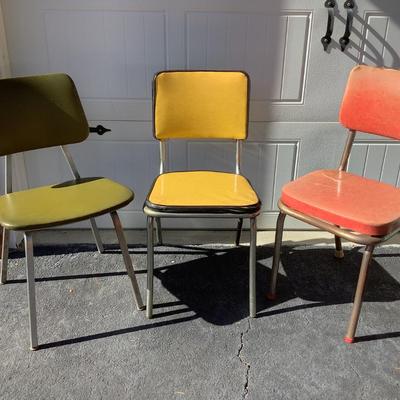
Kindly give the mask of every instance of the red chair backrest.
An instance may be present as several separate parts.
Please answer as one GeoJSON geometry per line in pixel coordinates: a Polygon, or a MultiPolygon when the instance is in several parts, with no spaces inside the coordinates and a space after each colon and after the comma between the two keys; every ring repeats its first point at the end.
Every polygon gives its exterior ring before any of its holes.
{"type": "Polygon", "coordinates": [[[400,71],[392,69],[380,68],[361,65],[354,68],[350,73],[340,112],[340,122],[349,129],[362,132],[375,134],[396,139],[400,139],[400,71]]]}

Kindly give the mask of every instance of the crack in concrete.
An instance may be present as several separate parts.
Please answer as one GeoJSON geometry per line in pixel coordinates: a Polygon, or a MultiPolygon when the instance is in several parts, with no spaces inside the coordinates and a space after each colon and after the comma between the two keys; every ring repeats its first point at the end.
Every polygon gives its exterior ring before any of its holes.
{"type": "Polygon", "coordinates": [[[240,345],[236,355],[239,359],[242,365],[243,364],[244,365],[246,369],[245,374],[245,381],[243,386],[243,390],[242,394],[241,399],[244,400],[246,399],[249,393],[249,384],[250,364],[244,360],[242,356],[242,352],[244,347],[244,336],[249,332],[251,328],[250,319],[248,318],[247,320],[248,324],[247,329],[244,331],[240,333],[240,345]]]}
{"type": "Polygon", "coordinates": [[[363,384],[363,381],[359,373],[355,367],[351,364],[349,364],[350,367],[352,371],[356,374],[357,378],[360,383],[361,390],[360,399],[360,400],[364,399],[365,392],[365,388],[363,384]]]}

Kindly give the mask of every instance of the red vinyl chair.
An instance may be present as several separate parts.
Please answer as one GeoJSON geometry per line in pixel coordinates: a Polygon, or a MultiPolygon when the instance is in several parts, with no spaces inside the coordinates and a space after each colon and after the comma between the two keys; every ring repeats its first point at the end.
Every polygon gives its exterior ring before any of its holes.
{"type": "Polygon", "coordinates": [[[400,230],[400,189],[388,184],[369,179],[346,172],[350,153],[357,131],[379,135],[394,139],[400,139],[400,71],[366,66],[357,66],[351,71],[345,92],[340,112],[340,121],[348,130],[348,137],[338,170],[316,170],[285,185],[282,190],[282,194],[278,204],[280,211],[277,224],[271,282],[267,297],[272,300],[276,298],[276,286],[284,222],[286,214],[334,234],[336,247],[335,257],[341,258],[344,256],[341,244],[341,238],[366,246],[363,256],[351,315],[344,341],[348,343],[353,343],[361,308],[368,268],[375,246],[385,241],[400,230]]]}

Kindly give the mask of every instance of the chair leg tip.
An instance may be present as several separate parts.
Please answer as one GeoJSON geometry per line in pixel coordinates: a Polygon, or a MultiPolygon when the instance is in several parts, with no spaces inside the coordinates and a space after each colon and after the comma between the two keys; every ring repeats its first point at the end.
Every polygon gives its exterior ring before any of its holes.
{"type": "Polygon", "coordinates": [[[345,338],[343,339],[345,343],[351,344],[354,343],[354,338],[352,338],[345,336],[347,337],[343,337],[345,338]]]}
{"type": "Polygon", "coordinates": [[[340,259],[344,258],[344,251],[342,250],[335,250],[334,257],[338,259],[340,259]]]}
{"type": "Polygon", "coordinates": [[[31,346],[30,349],[32,351],[37,351],[39,348],[39,346],[31,346]]]}
{"type": "Polygon", "coordinates": [[[277,299],[277,297],[276,293],[274,293],[268,292],[266,295],[266,297],[267,299],[272,301],[277,299]]]}
{"type": "Polygon", "coordinates": [[[146,310],[144,309],[147,308],[143,305],[139,306],[137,306],[137,310],[140,311],[146,310]]]}

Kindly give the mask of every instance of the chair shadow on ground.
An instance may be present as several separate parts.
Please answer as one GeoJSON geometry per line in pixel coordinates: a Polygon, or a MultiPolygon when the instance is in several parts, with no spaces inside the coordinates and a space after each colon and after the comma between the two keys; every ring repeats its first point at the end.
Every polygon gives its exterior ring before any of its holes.
{"type": "MultiPolygon", "coordinates": [[[[40,257],[66,255],[86,253],[97,253],[96,245],[92,244],[80,244],[76,245],[66,245],[44,246],[38,246],[34,247],[34,257],[40,257]]],[[[70,280],[92,278],[111,277],[127,275],[125,268],[119,271],[115,271],[92,273],[79,273],[71,275],[61,275],[53,276],[35,277],[35,282],[44,282],[70,280]]],[[[188,246],[174,245],[173,247],[162,251],[163,255],[189,255],[200,254],[208,255],[221,250],[207,248],[203,248],[198,246],[188,246]]],[[[129,246],[129,252],[132,257],[139,255],[146,255],[147,251],[146,247],[142,245],[136,245],[134,246],[129,246]]],[[[118,254],[122,257],[121,249],[118,245],[113,245],[106,244],[103,254],[118,254]]],[[[20,250],[11,250],[9,256],[9,260],[18,259],[25,259],[25,252],[20,250]]],[[[7,279],[7,284],[15,284],[26,283],[26,278],[16,279],[7,279]]],[[[139,275],[147,273],[147,269],[139,269],[135,268],[135,273],[139,275]]],[[[154,253],[157,254],[157,247],[154,253]]]]}
{"type": "MultiPolygon", "coordinates": [[[[85,244],[63,245],[38,245],[34,247],[34,257],[46,256],[65,255],[83,253],[97,252],[96,244],[86,243],[85,244]]],[[[209,254],[220,251],[222,249],[204,247],[193,245],[174,245],[168,246],[168,250],[163,250],[163,254],[192,254],[199,253],[209,254]]],[[[132,256],[136,255],[147,254],[147,250],[145,245],[129,245],[129,252],[132,256]]],[[[104,254],[122,254],[118,244],[104,244],[104,254]]],[[[26,257],[23,249],[14,250],[10,249],[9,259],[20,259],[26,257]]],[[[155,246],[155,252],[156,254],[159,247],[155,246]]]]}
{"type": "MultiPolygon", "coordinates": [[[[277,289],[279,298],[272,302],[265,297],[270,278],[273,248],[265,246],[257,248],[257,318],[309,308],[340,304],[352,303],[358,276],[362,255],[359,248],[354,248],[345,252],[345,258],[341,260],[333,258],[333,248],[317,248],[303,249],[283,248],[277,289]],[[275,309],[277,305],[298,297],[312,303],[286,308],[275,309]]],[[[159,279],[164,287],[197,315],[212,324],[221,325],[231,324],[248,316],[248,248],[242,247],[223,250],[205,258],[201,258],[155,270],[155,279],[159,279]]],[[[389,274],[374,258],[370,268],[364,302],[387,302],[400,300],[400,283],[389,274]]],[[[155,293],[155,304],[157,304],[157,293],[155,293]]]]}
{"type": "MultiPolygon", "coordinates": [[[[249,316],[248,295],[248,247],[243,247],[172,246],[170,247],[156,247],[154,277],[176,300],[165,303],[159,301],[159,294],[156,288],[154,295],[154,318],[146,323],[137,326],[44,344],[40,348],[50,348],[145,330],[201,318],[214,325],[229,325],[244,319],[249,316]],[[191,254],[190,260],[177,263],[169,263],[173,254],[180,255],[191,254]],[[190,311],[190,315],[181,315],[190,311]]],[[[265,296],[270,279],[273,249],[269,246],[258,246],[257,251],[257,318],[265,318],[269,316],[291,312],[300,312],[304,309],[341,304],[352,303],[363,251],[356,247],[345,251],[345,258],[341,260],[333,258],[333,248],[304,248],[284,247],[282,251],[281,264],[277,287],[278,297],[276,301],[268,301],[265,296]],[[296,298],[304,299],[308,303],[285,307],[284,303],[296,298]]],[[[366,302],[390,302],[400,300],[400,283],[389,274],[378,262],[380,256],[389,257],[399,257],[397,250],[395,253],[379,254],[372,260],[364,300],[366,302]]],[[[126,275],[124,271],[37,278],[37,281],[73,279],[88,279],[99,276],[111,276],[126,275]]],[[[71,253],[71,247],[46,249],[39,247],[34,255],[42,255],[71,253]]],[[[367,341],[400,336],[400,331],[359,337],[357,341],[367,341]]],[[[130,251],[133,256],[147,253],[144,247],[131,247],[130,251]]],[[[96,251],[93,246],[78,246],[79,252],[96,251]]],[[[119,253],[116,247],[108,247],[107,253],[119,253]]],[[[17,280],[9,283],[19,283],[25,280],[17,280]]],[[[345,314],[342,318],[346,319],[350,316],[345,314]]],[[[17,252],[13,257],[20,257],[17,252]]],[[[137,273],[145,273],[144,269],[137,273]]]]}

